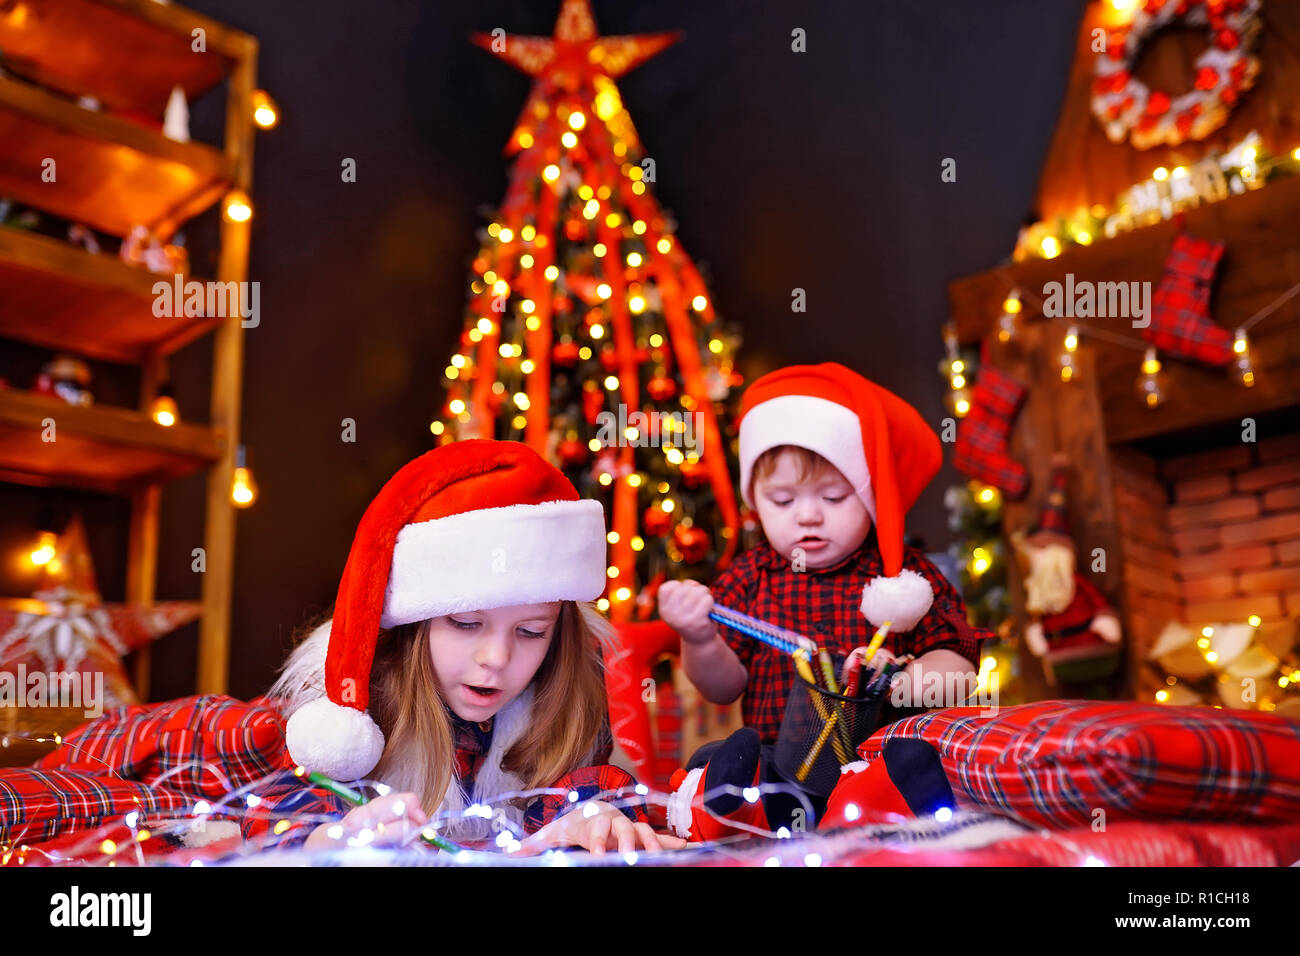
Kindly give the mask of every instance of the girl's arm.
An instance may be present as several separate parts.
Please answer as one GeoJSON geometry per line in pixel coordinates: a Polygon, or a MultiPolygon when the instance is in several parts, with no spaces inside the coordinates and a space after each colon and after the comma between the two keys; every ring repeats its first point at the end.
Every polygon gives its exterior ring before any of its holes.
{"type": "Polygon", "coordinates": [[[331,822],[341,819],[348,809],[346,803],[339,797],[323,789],[306,787],[292,771],[286,771],[268,787],[260,791],[258,805],[247,811],[240,826],[245,842],[255,842],[263,849],[295,846],[306,840],[317,827],[332,825],[320,821],[321,816],[331,817],[331,822]]]}

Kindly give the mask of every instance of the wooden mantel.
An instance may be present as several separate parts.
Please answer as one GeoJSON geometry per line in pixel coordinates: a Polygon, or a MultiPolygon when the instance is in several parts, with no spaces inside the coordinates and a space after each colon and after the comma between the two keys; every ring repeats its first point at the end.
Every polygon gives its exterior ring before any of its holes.
{"type": "MultiPolygon", "coordinates": [[[[1300,295],[1262,320],[1249,334],[1258,384],[1249,389],[1230,379],[1228,370],[1208,368],[1162,355],[1170,385],[1168,402],[1153,410],[1138,405],[1133,390],[1142,352],[1082,336],[1081,348],[1093,353],[1108,442],[1130,441],[1300,404],[1300,295]]],[[[1184,227],[1192,235],[1226,242],[1227,248],[1214,285],[1211,308],[1215,321],[1229,332],[1300,281],[1300,176],[1268,183],[1259,189],[1186,212],[1184,227]]],[[[1109,282],[1148,281],[1157,289],[1165,258],[1180,225],[1172,220],[1071,250],[1054,260],[1035,258],[955,281],[948,287],[951,309],[959,339],[968,345],[979,341],[995,327],[1007,292],[1016,286],[1029,292],[1020,320],[1023,326],[1051,322],[1043,361],[1054,362],[1069,319],[1044,320],[1035,305],[1048,282],[1064,282],[1068,273],[1078,281],[1109,282]]],[[[1141,333],[1123,318],[1093,319],[1079,321],[1139,341],[1141,333]]]]}

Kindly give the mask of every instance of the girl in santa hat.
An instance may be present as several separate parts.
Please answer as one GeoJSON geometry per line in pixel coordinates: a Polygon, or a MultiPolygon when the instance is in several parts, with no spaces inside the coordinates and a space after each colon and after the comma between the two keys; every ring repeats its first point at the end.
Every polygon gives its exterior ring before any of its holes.
{"type": "Polygon", "coordinates": [[[406,465],[386,485],[362,517],[341,581],[333,614],[295,649],[269,696],[283,703],[288,754],[297,766],[340,781],[377,780],[376,799],[352,809],[330,790],[305,786],[297,770],[269,789],[245,825],[245,836],[324,847],[408,843],[429,828],[459,843],[497,837],[500,844],[522,854],[549,846],[581,845],[596,853],[682,846],[682,841],[653,832],[639,800],[621,811],[636,783],[627,773],[603,763],[611,753],[600,651],[613,632],[591,603],[606,586],[604,513],[599,502],[581,499],[569,481],[526,444],[471,439],[442,446],[406,465]],[[545,788],[557,792],[528,800],[515,794],[545,788]]]}

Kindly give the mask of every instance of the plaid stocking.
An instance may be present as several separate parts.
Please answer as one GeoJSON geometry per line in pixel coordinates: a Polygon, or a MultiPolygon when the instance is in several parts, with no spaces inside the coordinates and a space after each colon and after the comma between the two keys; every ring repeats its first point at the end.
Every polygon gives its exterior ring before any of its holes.
{"type": "Polygon", "coordinates": [[[971,409],[958,428],[955,446],[954,467],[971,477],[999,488],[1011,499],[1022,497],[1028,488],[1029,478],[1027,469],[1008,455],[1008,441],[1012,425],[1026,394],[1025,385],[1006,373],[986,364],[981,367],[971,400],[971,409]]]}
{"type": "Polygon", "coordinates": [[[1209,313],[1210,288],[1225,244],[1181,234],[1176,238],[1165,263],[1165,273],[1153,297],[1149,326],[1142,330],[1143,337],[1162,351],[1214,366],[1225,366],[1232,358],[1232,339],[1228,331],[1215,324],[1209,313]]]}

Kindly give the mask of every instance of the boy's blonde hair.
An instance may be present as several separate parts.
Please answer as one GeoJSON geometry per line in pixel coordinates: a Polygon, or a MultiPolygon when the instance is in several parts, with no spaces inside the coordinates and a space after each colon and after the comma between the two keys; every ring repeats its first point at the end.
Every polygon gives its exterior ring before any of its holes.
{"type": "MultiPolygon", "coordinates": [[[[614,643],[614,629],[589,602],[563,601],[550,647],[532,682],[533,696],[527,730],[502,758],[502,770],[522,780],[526,789],[545,788],[564,774],[590,762],[607,714],[601,647],[614,643]]],[[[394,789],[419,794],[421,806],[432,814],[442,805],[454,781],[455,743],[452,721],[437,682],[429,646],[430,620],[393,627],[379,634],[371,674],[369,712],[384,735],[384,750],[369,778],[382,781],[394,789]]],[[[295,652],[270,695],[290,698],[290,711],[301,704],[301,692],[310,692],[301,679],[300,653],[295,652]]]]}
{"type": "Polygon", "coordinates": [[[800,446],[786,444],[772,447],[764,451],[756,458],[752,467],[750,482],[750,491],[756,486],[759,480],[769,477],[776,469],[781,456],[788,453],[793,456],[800,482],[809,481],[819,477],[829,469],[837,474],[841,474],[833,464],[820,454],[800,446]]]}

